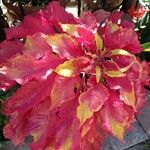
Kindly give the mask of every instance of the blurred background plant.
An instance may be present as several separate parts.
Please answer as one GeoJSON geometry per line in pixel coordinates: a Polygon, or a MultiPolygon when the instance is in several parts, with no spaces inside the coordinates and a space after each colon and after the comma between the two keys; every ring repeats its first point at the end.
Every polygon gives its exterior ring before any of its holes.
{"type": "MultiPolygon", "coordinates": [[[[26,5],[31,6],[29,5],[36,6],[45,5],[52,1],[53,0],[21,0],[20,1],[21,1],[22,5],[26,5]]],[[[19,1],[20,0],[14,0],[11,0],[11,3],[18,5],[19,1]]]]}
{"type": "Polygon", "coordinates": [[[0,90],[0,149],[4,141],[8,140],[4,138],[3,133],[3,128],[5,124],[7,121],[7,119],[3,114],[2,110],[3,104],[7,98],[11,96],[18,88],[18,87],[21,85],[17,84],[16,85],[12,87],[6,91],[4,91],[0,90]]]}
{"type": "Polygon", "coordinates": [[[133,18],[134,23],[135,21],[135,32],[136,30],[139,36],[139,39],[141,43],[143,48],[144,48],[144,51],[140,54],[140,58],[143,60],[150,61],[150,0],[140,0],[139,3],[139,5],[135,11],[132,7],[131,7],[129,11],[129,13],[133,18]]]}
{"type": "Polygon", "coordinates": [[[3,3],[7,9],[7,12],[12,19],[15,19],[22,20],[24,16],[29,14],[34,13],[34,12],[39,10],[53,0],[2,0],[3,3]]]}

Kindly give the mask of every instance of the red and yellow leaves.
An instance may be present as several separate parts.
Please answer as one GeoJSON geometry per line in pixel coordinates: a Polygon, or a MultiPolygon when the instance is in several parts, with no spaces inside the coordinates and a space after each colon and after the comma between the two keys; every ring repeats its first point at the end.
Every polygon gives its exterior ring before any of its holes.
{"type": "Polygon", "coordinates": [[[89,59],[85,57],[76,57],[78,58],[74,58],[64,62],[63,64],[58,65],[54,71],[58,74],[65,77],[72,77],[78,75],[82,72],[86,72],[91,69],[92,65],[91,67],[91,63],[90,59],[89,59]]]}
{"type": "Polygon", "coordinates": [[[5,137],[11,139],[17,145],[21,145],[25,137],[29,135],[33,135],[34,141],[29,147],[33,150],[65,149],[89,150],[98,149],[105,135],[111,134],[116,137],[122,140],[126,129],[129,127],[134,120],[134,113],[144,104],[146,97],[146,93],[143,86],[149,84],[149,72],[146,64],[141,65],[136,57],[133,53],[137,53],[141,51],[136,33],[133,30],[132,26],[120,20],[121,24],[117,24],[118,20],[123,14],[114,13],[101,27],[101,24],[109,14],[105,12],[100,12],[100,14],[104,13],[100,24],[96,24],[96,19],[91,13],[87,13],[78,19],[67,13],[56,1],[48,5],[48,10],[42,10],[34,15],[25,17],[25,21],[18,26],[10,29],[7,38],[26,38],[25,44],[11,41],[2,42],[0,53],[1,53],[0,78],[1,79],[0,88],[4,90],[8,88],[16,81],[22,85],[13,96],[9,97],[5,104],[4,112],[10,119],[4,130],[5,137]],[[97,33],[99,25],[101,34],[97,33]],[[92,17],[95,22],[89,22],[92,17]],[[9,50],[4,52],[5,48],[9,50]],[[6,45],[8,42],[9,46],[6,45]]]}
{"type": "Polygon", "coordinates": [[[80,95],[79,100],[80,103],[87,103],[90,108],[93,112],[95,112],[99,111],[103,104],[107,99],[109,94],[108,95],[107,88],[105,87],[101,84],[94,84],[96,85],[92,85],[94,86],[88,89],[88,90],[80,95]]]}
{"type": "Polygon", "coordinates": [[[122,89],[120,90],[120,94],[121,98],[124,102],[126,104],[133,107],[135,112],[136,110],[136,99],[135,95],[136,97],[135,92],[134,83],[131,81],[130,80],[131,89],[126,90],[122,89]]]}
{"type": "Polygon", "coordinates": [[[87,130],[86,131],[85,135],[82,138],[82,144],[80,149],[82,150],[86,149],[89,150],[93,149],[96,150],[100,148],[99,145],[100,144],[101,144],[106,137],[107,136],[102,134],[102,136],[100,132],[100,127],[96,119],[93,119],[95,118],[89,120],[84,124],[83,129],[87,130]],[[88,130],[85,129],[87,128],[88,130]]]}
{"type": "Polygon", "coordinates": [[[95,53],[97,49],[98,50],[101,50],[103,46],[103,43],[101,38],[98,34],[92,33],[93,32],[87,29],[82,25],[78,25],[66,24],[61,24],[61,26],[64,32],[70,35],[71,36],[75,37],[87,52],[90,52],[95,53]]]}
{"type": "Polygon", "coordinates": [[[7,39],[20,38],[24,38],[28,36],[29,35],[33,35],[33,34],[38,32],[42,32],[46,34],[50,34],[54,33],[54,30],[52,26],[44,16],[43,12],[38,12],[31,15],[25,16],[23,22],[18,26],[13,27],[6,29],[6,33],[7,39]]]}
{"type": "Polygon", "coordinates": [[[18,55],[13,59],[12,59],[1,68],[0,69],[0,73],[5,74],[5,76],[12,80],[14,80],[21,84],[23,84],[32,79],[35,78],[38,80],[46,79],[48,75],[52,72],[55,67],[63,61],[55,55],[49,52],[45,52],[47,53],[43,54],[42,58],[37,60],[38,59],[36,59],[30,55],[27,54],[23,55],[18,55]],[[48,58],[51,57],[51,59],[48,58]]]}
{"type": "MultiPolygon", "coordinates": [[[[5,76],[11,80],[14,80],[21,84],[23,84],[30,80],[34,78],[38,79],[36,80],[46,79],[49,74],[61,63],[65,61],[58,56],[54,54],[53,53],[51,48],[47,43],[44,37],[45,35],[41,33],[38,33],[32,36],[28,36],[25,43],[24,48],[22,43],[18,43],[17,41],[14,41],[13,45],[11,42],[3,43],[5,44],[9,44],[10,46],[10,48],[14,49],[11,53],[10,51],[10,55],[13,51],[15,51],[15,48],[19,51],[19,50],[22,51],[23,54],[15,54],[16,52],[13,54],[12,55],[12,56],[15,55],[15,56],[11,58],[5,63],[3,65],[0,69],[0,73],[5,75],[5,76]]],[[[6,49],[6,45],[2,45],[2,48],[6,49]]],[[[10,56],[5,57],[6,58],[10,56]]]]}
{"type": "Polygon", "coordinates": [[[105,71],[104,73],[109,77],[116,77],[114,78],[119,77],[123,77],[128,76],[128,74],[129,70],[134,66],[132,65],[138,64],[138,63],[134,55],[125,50],[121,49],[115,49],[110,51],[109,51],[104,54],[104,56],[109,58],[112,61],[107,61],[103,63],[103,68],[104,66],[105,71]]]}
{"type": "Polygon", "coordinates": [[[123,137],[126,127],[127,129],[134,120],[134,111],[129,107],[124,104],[119,97],[119,94],[117,92],[110,90],[109,93],[110,95],[108,101],[105,103],[100,111],[100,116],[101,124],[102,128],[108,132],[109,133],[113,133],[111,134],[119,139],[123,140],[123,137]]]}
{"type": "Polygon", "coordinates": [[[51,109],[53,109],[53,108],[61,106],[61,104],[65,103],[69,100],[70,100],[76,96],[79,88],[80,88],[80,78],[78,77],[67,78],[61,77],[59,77],[55,79],[55,83],[51,92],[51,109]]]}
{"type": "Polygon", "coordinates": [[[81,126],[82,125],[83,125],[87,119],[91,118],[93,116],[93,112],[90,108],[88,104],[85,102],[84,102],[80,103],[80,104],[77,108],[77,117],[79,118],[81,126]]]}
{"type": "Polygon", "coordinates": [[[65,58],[65,57],[69,59],[70,59],[74,57],[81,56],[85,53],[83,51],[79,45],[77,41],[70,36],[66,34],[57,34],[53,36],[47,36],[46,39],[48,43],[52,48],[53,52],[58,53],[61,58],[65,58]]]}
{"type": "Polygon", "coordinates": [[[79,105],[77,109],[77,117],[79,118],[81,125],[88,119],[92,117],[94,112],[95,112],[99,111],[104,103],[107,99],[109,95],[109,93],[108,93],[106,88],[101,84],[96,84],[91,87],[85,92],[80,95],[79,100],[79,105]]]}
{"type": "Polygon", "coordinates": [[[136,110],[136,104],[137,100],[135,92],[136,91],[135,88],[134,82],[130,80],[126,75],[125,77],[121,77],[107,78],[107,82],[111,89],[118,90],[119,90],[121,100],[127,105],[132,106],[135,112],[136,110]],[[126,84],[127,83],[129,84],[126,84]]]}
{"type": "Polygon", "coordinates": [[[35,34],[31,36],[27,36],[26,41],[24,47],[24,51],[23,49],[24,54],[28,54],[32,55],[35,59],[39,59],[43,56],[45,52],[51,52],[51,53],[53,52],[51,48],[48,44],[45,38],[46,36],[45,34],[41,33],[35,33],[35,34]]]}
{"type": "MultiPolygon", "coordinates": [[[[48,114],[48,112],[50,105],[50,100],[47,98],[46,100],[43,96],[44,99],[43,100],[38,92],[35,97],[35,92],[37,91],[32,91],[34,94],[34,98],[30,98],[30,100],[33,100],[29,102],[33,102],[30,104],[36,104],[34,105],[29,105],[30,107],[28,108],[28,101],[23,97],[19,96],[19,94],[23,94],[23,89],[24,90],[28,90],[23,87],[22,92],[22,93],[15,93],[17,94],[13,96],[15,98],[16,95],[16,102],[15,104],[12,103],[12,99],[5,103],[6,107],[11,107],[12,109],[10,110],[5,110],[8,117],[10,118],[9,122],[6,127],[5,125],[4,131],[4,135],[9,139],[12,139],[12,141],[15,145],[19,145],[23,143],[24,138],[30,134],[34,131],[36,131],[36,138],[39,138],[39,132],[43,132],[43,128],[40,129],[41,125],[43,127],[45,127],[47,122],[46,113],[48,114]],[[19,105],[18,108],[19,109],[14,109],[18,104],[21,104],[22,102],[23,106],[19,108],[19,105]],[[38,96],[40,99],[37,99],[38,96]],[[34,118],[35,116],[36,118],[36,119],[34,118]],[[27,111],[24,110],[26,109],[27,111]],[[18,94],[18,98],[17,96],[18,94]],[[38,100],[38,104],[37,102],[38,100]]],[[[35,88],[35,89],[37,88],[33,87],[36,83],[31,83],[28,91],[32,88],[32,89],[35,88]]],[[[29,92],[25,95],[29,94],[29,92]]],[[[43,95],[44,97],[44,92],[43,95]]]]}
{"type": "Polygon", "coordinates": [[[103,38],[105,46],[105,47],[110,50],[113,49],[119,48],[124,49],[132,53],[139,53],[143,50],[142,49],[139,43],[137,34],[136,34],[132,28],[126,28],[121,26],[120,28],[116,23],[117,28],[114,26],[116,25],[111,22],[108,22],[104,31],[103,30],[104,34],[103,38]],[[131,42],[132,40],[132,44],[131,42]]]}
{"type": "Polygon", "coordinates": [[[110,126],[112,134],[117,138],[121,140],[123,140],[123,138],[125,131],[124,127],[119,123],[116,121],[112,119],[110,119],[110,126]]]}
{"type": "Polygon", "coordinates": [[[8,99],[5,105],[5,114],[12,115],[10,114],[16,111],[19,112],[23,112],[29,110],[31,108],[37,106],[39,102],[43,100],[48,96],[51,89],[52,88],[55,77],[56,76],[52,75],[45,81],[41,82],[37,81],[33,81],[29,82],[21,87],[17,91],[13,96],[8,99]]]}

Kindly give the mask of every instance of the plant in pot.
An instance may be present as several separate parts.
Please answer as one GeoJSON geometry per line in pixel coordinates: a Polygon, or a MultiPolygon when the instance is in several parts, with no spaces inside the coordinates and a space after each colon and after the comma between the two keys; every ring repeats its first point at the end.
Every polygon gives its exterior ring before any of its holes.
{"type": "MultiPolygon", "coordinates": [[[[105,18],[100,18],[96,15],[89,12],[83,13],[79,18],[75,18],[64,10],[57,2],[53,2],[48,5],[47,9],[25,17],[23,21],[19,26],[10,28],[6,30],[7,40],[1,43],[0,64],[0,75],[1,79],[0,84],[3,90],[17,83],[21,85],[16,92],[6,100],[3,109],[3,113],[10,119],[4,129],[4,136],[12,141],[17,146],[22,144],[25,138],[30,135],[33,136],[33,141],[29,146],[31,150],[40,150],[55,149],[68,150],[73,149],[84,150],[99,149],[100,145],[108,135],[112,135],[122,141],[125,132],[135,120],[135,116],[139,110],[145,103],[147,92],[144,86],[149,84],[149,67],[145,62],[144,65],[136,55],[142,51],[137,35],[133,28],[133,24],[124,19],[123,13],[117,12],[113,13],[105,18]],[[19,39],[25,39],[23,43],[19,39]],[[103,23],[101,26],[101,19],[103,23]]],[[[100,16],[105,16],[104,11],[100,16]]]]}

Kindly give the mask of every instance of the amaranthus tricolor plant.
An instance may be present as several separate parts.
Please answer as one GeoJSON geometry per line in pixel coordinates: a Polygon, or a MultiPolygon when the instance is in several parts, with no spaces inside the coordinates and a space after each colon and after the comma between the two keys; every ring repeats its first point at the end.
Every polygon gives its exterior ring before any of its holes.
{"type": "Polygon", "coordinates": [[[82,14],[80,18],[75,18],[64,10],[57,2],[53,2],[48,5],[47,9],[25,17],[23,22],[18,26],[7,29],[7,40],[1,43],[0,56],[0,79],[1,77],[0,89],[5,90],[18,83],[22,86],[10,97],[7,100],[4,106],[4,114],[10,119],[4,130],[4,134],[6,138],[11,139],[15,145],[21,145],[27,136],[32,135],[34,140],[29,146],[31,150],[46,150],[51,149],[70,150],[98,150],[102,142],[108,135],[112,135],[122,141],[125,132],[135,120],[135,116],[146,100],[146,91],[143,87],[148,84],[149,76],[146,64],[141,62],[135,55],[142,51],[137,35],[134,31],[134,25],[125,19],[123,13],[116,12],[112,14],[102,11],[94,13],[87,12],[82,14]]]}

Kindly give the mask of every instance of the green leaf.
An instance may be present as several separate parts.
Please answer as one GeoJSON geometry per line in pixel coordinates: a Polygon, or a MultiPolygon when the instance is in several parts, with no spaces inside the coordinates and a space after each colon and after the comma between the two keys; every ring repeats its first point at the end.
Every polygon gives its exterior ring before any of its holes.
{"type": "Polygon", "coordinates": [[[150,42],[146,42],[148,43],[145,43],[141,45],[144,49],[144,52],[150,52],[150,42]]]}
{"type": "Polygon", "coordinates": [[[150,19],[150,12],[147,12],[141,20],[140,22],[140,26],[145,26],[149,23],[150,19]]]}
{"type": "Polygon", "coordinates": [[[21,86],[18,84],[15,85],[6,91],[1,91],[0,89],[0,98],[1,100],[5,100],[9,97],[12,96],[13,93],[17,91],[16,90],[21,86]]]}

